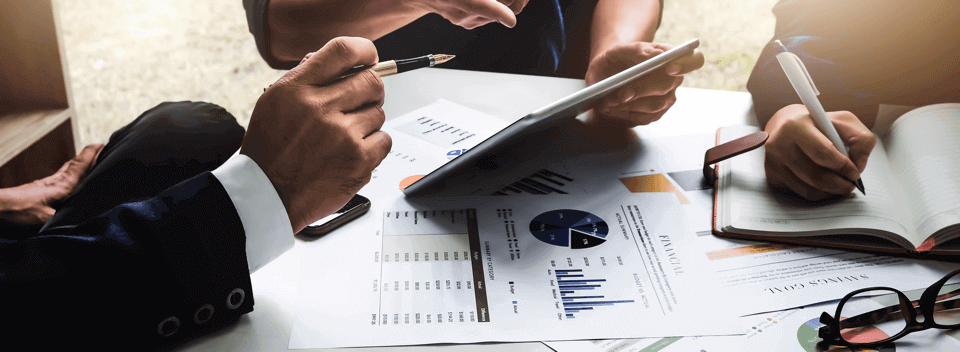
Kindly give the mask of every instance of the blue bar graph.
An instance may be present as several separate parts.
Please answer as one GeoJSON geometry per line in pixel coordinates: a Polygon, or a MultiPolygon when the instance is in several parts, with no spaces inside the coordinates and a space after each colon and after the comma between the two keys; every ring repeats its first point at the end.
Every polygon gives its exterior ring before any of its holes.
{"type": "Polygon", "coordinates": [[[573,284],[577,285],[582,284],[587,284],[591,282],[605,282],[606,280],[607,279],[603,279],[581,280],[559,280],[559,277],[558,279],[558,284],[560,284],[560,286],[564,286],[564,284],[573,284]]]}
{"type": "Polygon", "coordinates": [[[565,286],[561,285],[560,288],[562,290],[591,290],[595,288],[601,287],[601,285],[585,285],[565,286]]]}
{"type": "Polygon", "coordinates": [[[604,298],[604,296],[573,296],[567,297],[566,296],[562,297],[563,302],[564,301],[571,301],[577,299],[587,299],[600,298],[604,298]]]}
{"type": "Polygon", "coordinates": [[[582,269],[571,269],[569,270],[555,270],[555,275],[560,291],[562,303],[564,308],[565,316],[569,319],[576,318],[576,314],[592,310],[597,307],[604,307],[619,304],[633,303],[635,300],[604,300],[605,296],[596,294],[590,295],[584,295],[584,290],[594,290],[602,288],[602,283],[606,282],[606,279],[597,279],[585,278],[582,273],[582,269]],[[577,296],[578,291],[583,292],[577,296]]]}

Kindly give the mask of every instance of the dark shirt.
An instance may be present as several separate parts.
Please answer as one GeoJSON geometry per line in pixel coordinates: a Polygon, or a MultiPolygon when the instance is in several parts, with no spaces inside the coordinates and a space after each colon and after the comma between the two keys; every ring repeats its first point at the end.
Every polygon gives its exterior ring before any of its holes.
{"type": "MultiPolygon", "coordinates": [[[[960,2],[952,1],[907,2],[892,0],[837,1],[833,0],[781,0],[772,8],[777,20],[774,39],[778,39],[802,60],[821,94],[819,98],[827,111],[847,110],[855,114],[868,125],[872,124],[880,103],[916,106],[960,100],[960,40],[960,2]]],[[[755,113],[763,126],[780,107],[801,103],[774,56],[781,51],[772,39],[766,46],[751,74],[747,88],[753,96],[755,113]]]]}
{"type": "MultiPolygon", "coordinates": [[[[568,28],[571,23],[584,24],[575,18],[585,16],[583,3],[596,3],[591,1],[557,0],[530,1],[517,18],[517,24],[513,29],[494,22],[469,31],[453,24],[438,14],[428,14],[401,28],[374,41],[381,60],[408,58],[430,54],[450,54],[457,55],[456,59],[444,64],[442,68],[463,69],[510,73],[541,75],[553,75],[567,49],[567,45],[572,35],[589,35],[589,21],[584,29],[568,28]]],[[[268,0],[244,0],[249,28],[255,39],[261,56],[274,68],[291,69],[298,62],[272,62],[266,52],[264,32],[268,0]]]]}

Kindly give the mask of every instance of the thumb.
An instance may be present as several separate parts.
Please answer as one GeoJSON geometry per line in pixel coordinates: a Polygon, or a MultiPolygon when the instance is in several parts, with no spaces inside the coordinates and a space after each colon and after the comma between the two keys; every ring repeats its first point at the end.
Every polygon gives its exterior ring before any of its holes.
{"type": "Polygon", "coordinates": [[[65,183],[72,190],[80,180],[93,165],[97,156],[104,146],[104,144],[93,144],[85,147],[79,154],[69,161],[64,164],[55,174],[49,177],[56,182],[61,183],[65,183]]]}
{"type": "Polygon", "coordinates": [[[681,57],[672,61],[666,67],[666,73],[675,76],[681,76],[699,69],[704,65],[705,61],[703,53],[696,51],[691,54],[681,57]]]}

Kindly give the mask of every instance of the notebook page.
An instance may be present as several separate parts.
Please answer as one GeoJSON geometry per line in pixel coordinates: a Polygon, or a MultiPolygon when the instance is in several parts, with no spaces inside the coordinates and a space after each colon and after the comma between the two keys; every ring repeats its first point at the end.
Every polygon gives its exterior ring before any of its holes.
{"type": "MultiPolygon", "coordinates": [[[[763,147],[724,162],[730,172],[725,174],[726,182],[722,183],[726,213],[725,225],[746,232],[777,232],[787,236],[801,236],[831,232],[836,229],[850,229],[842,233],[874,233],[878,230],[890,232],[909,238],[914,227],[910,219],[896,202],[898,190],[890,187],[892,180],[889,174],[889,167],[883,147],[877,144],[866,169],[861,176],[868,189],[866,197],[857,192],[844,199],[821,204],[812,204],[796,196],[774,191],[768,186],[763,165],[763,147]]],[[[910,241],[903,239],[887,238],[908,247],[910,241]]],[[[724,136],[721,130],[721,138],[739,136],[724,136]]]]}
{"type": "Polygon", "coordinates": [[[892,173],[898,178],[911,203],[911,214],[917,226],[917,233],[925,238],[944,227],[960,223],[960,103],[931,105],[913,110],[905,114],[893,123],[888,134],[883,139],[883,144],[889,155],[892,173]]]}

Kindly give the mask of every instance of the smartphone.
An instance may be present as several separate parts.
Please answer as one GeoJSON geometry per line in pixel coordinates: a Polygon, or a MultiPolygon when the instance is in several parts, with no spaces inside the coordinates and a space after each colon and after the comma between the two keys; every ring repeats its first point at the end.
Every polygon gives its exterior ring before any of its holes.
{"type": "Polygon", "coordinates": [[[370,209],[371,205],[369,199],[357,193],[346,205],[332,214],[317,221],[307,226],[298,233],[300,234],[314,236],[321,236],[364,214],[370,209]]]}

